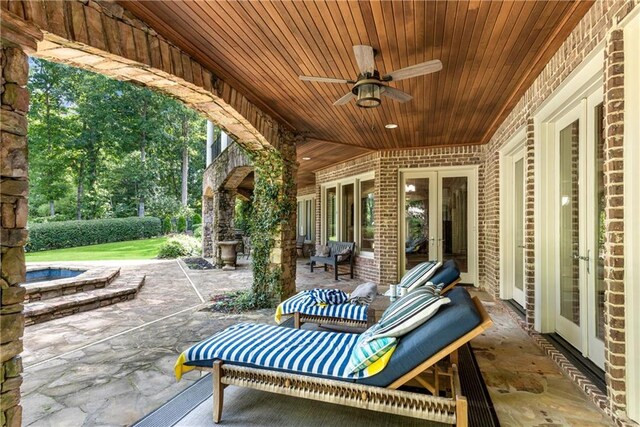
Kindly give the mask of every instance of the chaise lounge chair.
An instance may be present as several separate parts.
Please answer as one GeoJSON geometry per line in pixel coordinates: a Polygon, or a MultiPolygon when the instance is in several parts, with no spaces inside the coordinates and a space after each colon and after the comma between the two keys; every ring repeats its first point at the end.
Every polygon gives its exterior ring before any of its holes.
{"type": "Polygon", "coordinates": [[[384,369],[369,377],[361,371],[349,373],[345,366],[360,335],[318,331],[310,331],[259,324],[241,324],[230,327],[195,345],[182,353],[176,364],[176,378],[191,369],[211,372],[213,381],[213,421],[219,423],[222,414],[224,387],[232,385],[360,408],[461,426],[467,426],[467,401],[461,393],[457,367],[457,350],[489,327],[493,323],[477,297],[472,299],[464,288],[451,290],[447,297],[452,300],[425,323],[400,338],[384,369]],[[423,392],[400,390],[404,385],[421,388],[423,392]]]}
{"type": "MultiPolygon", "coordinates": [[[[300,292],[281,303],[276,310],[275,321],[280,324],[283,316],[293,316],[295,328],[299,328],[305,323],[324,324],[322,325],[365,329],[375,322],[374,308],[368,305],[356,305],[348,302],[323,306],[316,305],[314,301],[309,298],[307,292],[300,292]]],[[[448,260],[442,266],[436,267],[435,273],[426,280],[436,284],[444,284],[440,293],[445,294],[455,287],[460,281],[460,272],[454,260],[448,260]]],[[[405,273],[404,280],[412,271],[405,273]]],[[[432,262],[434,266],[438,265],[432,262]]]]}

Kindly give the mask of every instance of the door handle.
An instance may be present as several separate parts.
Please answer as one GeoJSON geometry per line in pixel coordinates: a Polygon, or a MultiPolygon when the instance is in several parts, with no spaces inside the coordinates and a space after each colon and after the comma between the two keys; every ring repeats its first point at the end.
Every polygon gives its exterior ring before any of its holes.
{"type": "Polygon", "coordinates": [[[518,248],[525,249],[525,246],[523,245],[517,245],[518,248]]]}
{"type": "Polygon", "coordinates": [[[575,260],[579,260],[586,261],[587,263],[587,273],[590,274],[590,250],[587,250],[587,254],[586,256],[582,256],[577,253],[574,253],[573,258],[575,260]]]}

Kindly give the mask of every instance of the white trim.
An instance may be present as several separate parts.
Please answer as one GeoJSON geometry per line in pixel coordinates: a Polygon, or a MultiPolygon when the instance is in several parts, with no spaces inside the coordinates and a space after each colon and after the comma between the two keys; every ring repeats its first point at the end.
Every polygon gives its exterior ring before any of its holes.
{"type": "Polygon", "coordinates": [[[624,30],[625,70],[624,93],[625,99],[624,142],[624,206],[625,298],[626,352],[627,415],[636,422],[640,422],[640,290],[637,285],[640,281],[640,224],[636,219],[640,208],[640,190],[637,185],[640,180],[640,121],[636,118],[640,117],[640,81],[634,77],[640,75],[640,7],[635,7],[633,19],[624,22],[627,24],[624,30]]]}
{"type": "Polygon", "coordinates": [[[551,218],[547,215],[549,206],[555,206],[554,189],[558,174],[557,167],[548,171],[548,165],[555,164],[555,134],[554,121],[561,117],[581,103],[583,98],[602,85],[603,73],[604,42],[601,42],[558,88],[534,113],[534,151],[536,156],[534,166],[534,200],[535,265],[535,317],[534,330],[541,332],[550,332],[554,330],[555,320],[555,298],[554,291],[556,280],[554,267],[558,248],[555,244],[556,218],[551,218]]]}
{"type": "MultiPolygon", "coordinates": [[[[440,167],[418,168],[398,168],[398,187],[397,192],[398,202],[398,275],[403,268],[404,240],[403,242],[404,230],[404,190],[403,186],[404,180],[408,177],[419,177],[423,174],[433,173],[437,173],[437,181],[439,186],[442,177],[466,176],[468,179],[468,211],[467,215],[469,235],[468,246],[468,259],[469,273],[462,273],[467,277],[463,281],[473,283],[475,287],[479,287],[478,278],[478,220],[477,216],[478,206],[478,177],[479,165],[465,165],[461,166],[440,167]]],[[[436,220],[437,227],[441,228],[441,222],[436,220]]],[[[437,204],[440,205],[440,197],[439,195],[437,204]]],[[[437,193],[440,194],[439,187],[437,193]]]]}
{"type": "MultiPolygon", "coordinates": [[[[321,213],[320,217],[321,235],[321,240],[322,244],[327,244],[327,232],[326,227],[327,223],[326,206],[326,193],[328,189],[336,188],[336,239],[340,241],[343,230],[342,205],[343,187],[347,185],[353,185],[354,207],[354,240],[357,244],[356,251],[356,256],[369,259],[375,259],[375,247],[373,252],[369,251],[361,251],[358,244],[361,240],[360,215],[360,183],[363,181],[374,180],[374,189],[377,184],[375,182],[375,171],[369,171],[369,172],[342,178],[320,184],[321,192],[321,213]]],[[[380,232],[374,229],[376,233],[380,232]]]]}
{"type": "MultiPolygon", "coordinates": [[[[500,178],[499,195],[500,233],[500,243],[499,247],[500,259],[500,269],[499,273],[500,281],[500,299],[513,299],[513,287],[507,278],[511,278],[512,274],[513,258],[513,252],[506,249],[514,246],[514,237],[511,232],[513,228],[513,217],[509,214],[511,206],[507,206],[507,202],[514,190],[514,178],[513,174],[514,158],[526,150],[526,126],[515,133],[503,146],[499,151],[500,178]]],[[[525,170],[526,172],[526,151],[525,154],[525,170]]]]}

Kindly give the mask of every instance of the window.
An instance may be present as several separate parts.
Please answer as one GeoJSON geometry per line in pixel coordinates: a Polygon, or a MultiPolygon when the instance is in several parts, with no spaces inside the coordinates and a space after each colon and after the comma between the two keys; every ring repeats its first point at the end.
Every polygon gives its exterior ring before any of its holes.
{"type": "Polygon", "coordinates": [[[326,241],[337,241],[337,187],[336,187],[326,189],[325,213],[326,223],[326,241]]]}
{"type": "Polygon", "coordinates": [[[374,239],[375,233],[374,224],[374,180],[360,181],[360,241],[358,242],[358,246],[361,252],[374,252],[374,239]]]}
{"type": "Polygon", "coordinates": [[[315,241],[315,196],[303,196],[298,198],[297,207],[297,234],[299,235],[305,236],[305,241],[311,242],[315,241]]]}
{"type": "Polygon", "coordinates": [[[356,242],[358,252],[372,257],[374,250],[375,225],[374,220],[374,195],[375,183],[372,173],[366,175],[349,178],[323,187],[322,209],[323,215],[322,220],[323,242],[334,240],[356,242]]]}

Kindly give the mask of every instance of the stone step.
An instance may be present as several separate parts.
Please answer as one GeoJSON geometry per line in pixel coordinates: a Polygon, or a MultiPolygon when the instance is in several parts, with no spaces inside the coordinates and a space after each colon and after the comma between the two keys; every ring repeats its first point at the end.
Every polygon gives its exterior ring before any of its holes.
{"type": "Polygon", "coordinates": [[[120,268],[95,268],[87,271],[77,276],[46,281],[23,284],[22,286],[26,289],[25,302],[32,302],[50,299],[81,292],[85,292],[106,287],[118,277],[120,273],[120,268]]]}
{"type": "Polygon", "coordinates": [[[81,312],[88,311],[120,302],[134,299],[138,291],[144,284],[146,275],[141,274],[120,277],[107,287],[57,297],[45,300],[27,303],[24,307],[25,325],[30,325],[44,322],[81,312]]]}

